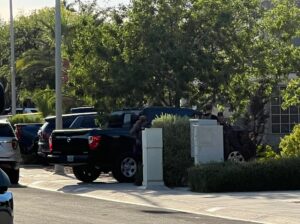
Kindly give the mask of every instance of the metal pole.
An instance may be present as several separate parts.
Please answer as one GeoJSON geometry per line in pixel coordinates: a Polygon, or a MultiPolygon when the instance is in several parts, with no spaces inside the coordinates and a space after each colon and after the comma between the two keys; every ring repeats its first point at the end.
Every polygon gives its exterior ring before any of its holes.
{"type": "Polygon", "coordinates": [[[10,0],[10,36],[11,54],[11,62],[10,66],[11,72],[11,97],[12,102],[11,107],[11,111],[12,115],[15,115],[16,113],[16,94],[15,73],[15,45],[14,40],[15,42],[14,33],[14,28],[13,11],[12,0],[10,0]]]}
{"type": "MultiPolygon", "coordinates": [[[[61,30],[61,7],[60,0],[56,0],[55,15],[55,78],[56,98],[56,129],[62,129],[62,101],[61,80],[61,30]]],[[[64,172],[64,167],[60,165],[56,164],[55,165],[55,173],[63,174],[64,172]]]]}

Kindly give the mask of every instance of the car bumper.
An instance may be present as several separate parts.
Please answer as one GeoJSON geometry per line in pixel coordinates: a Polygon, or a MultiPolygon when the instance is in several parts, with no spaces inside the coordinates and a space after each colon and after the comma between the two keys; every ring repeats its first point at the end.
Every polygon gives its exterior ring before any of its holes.
{"type": "Polygon", "coordinates": [[[8,169],[18,170],[20,168],[20,164],[18,162],[14,161],[0,161],[0,168],[5,169],[5,170],[8,169]]]}
{"type": "Polygon", "coordinates": [[[88,155],[56,155],[50,154],[48,155],[47,156],[47,160],[50,164],[54,164],[71,165],[76,165],[87,164],[88,162],[88,155]]]}

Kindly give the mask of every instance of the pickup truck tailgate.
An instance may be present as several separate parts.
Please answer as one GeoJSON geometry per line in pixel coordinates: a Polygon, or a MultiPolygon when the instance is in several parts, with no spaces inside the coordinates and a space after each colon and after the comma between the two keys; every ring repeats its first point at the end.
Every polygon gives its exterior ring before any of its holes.
{"type": "Polygon", "coordinates": [[[89,150],[88,141],[88,137],[90,130],[91,129],[81,129],[67,130],[63,129],[65,130],[56,130],[52,132],[52,154],[71,155],[79,155],[88,154],[88,148],[89,150]]]}

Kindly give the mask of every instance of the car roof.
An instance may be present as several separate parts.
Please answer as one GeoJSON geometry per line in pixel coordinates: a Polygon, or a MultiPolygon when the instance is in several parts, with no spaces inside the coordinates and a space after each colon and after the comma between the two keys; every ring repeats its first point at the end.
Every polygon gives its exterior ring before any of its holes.
{"type": "MultiPolygon", "coordinates": [[[[71,117],[86,116],[97,115],[97,112],[85,112],[83,113],[77,113],[67,114],[63,114],[62,117],[71,117]]],[[[49,116],[45,118],[46,121],[53,120],[57,117],[55,116],[49,116]]]]}
{"type": "Polygon", "coordinates": [[[2,119],[0,120],[0,124],[9,124],[10,122],[8,120],[2,119]]]}

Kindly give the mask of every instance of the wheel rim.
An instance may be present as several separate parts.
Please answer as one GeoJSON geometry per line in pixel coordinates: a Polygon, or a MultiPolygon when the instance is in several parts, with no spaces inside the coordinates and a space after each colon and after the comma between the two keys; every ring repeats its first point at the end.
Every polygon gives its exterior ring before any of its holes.
{"type": "Polygon", "coordinates": [[[93,171],[92,168],[88,168],[87,170],[82,170],[82,172],[85,176],[92,177],[95,173],[94,169],[93,171]]]}
{"type": "Polygon", "coordinates": [[[235,151],[231,152],[228,156],[228,161],[237,162],[244,162],[245,160],[243,155],[238,151],[235,151]]]}
{"type": "Polygon", "coordinates": [[[126,177],[133,177],[135,174],[137,170],[137,164],[135,160],[136,159],[134,159],[130,157],[127,157],[123,159],[121,165],[121,170],[122,174],[126,177]]]}

